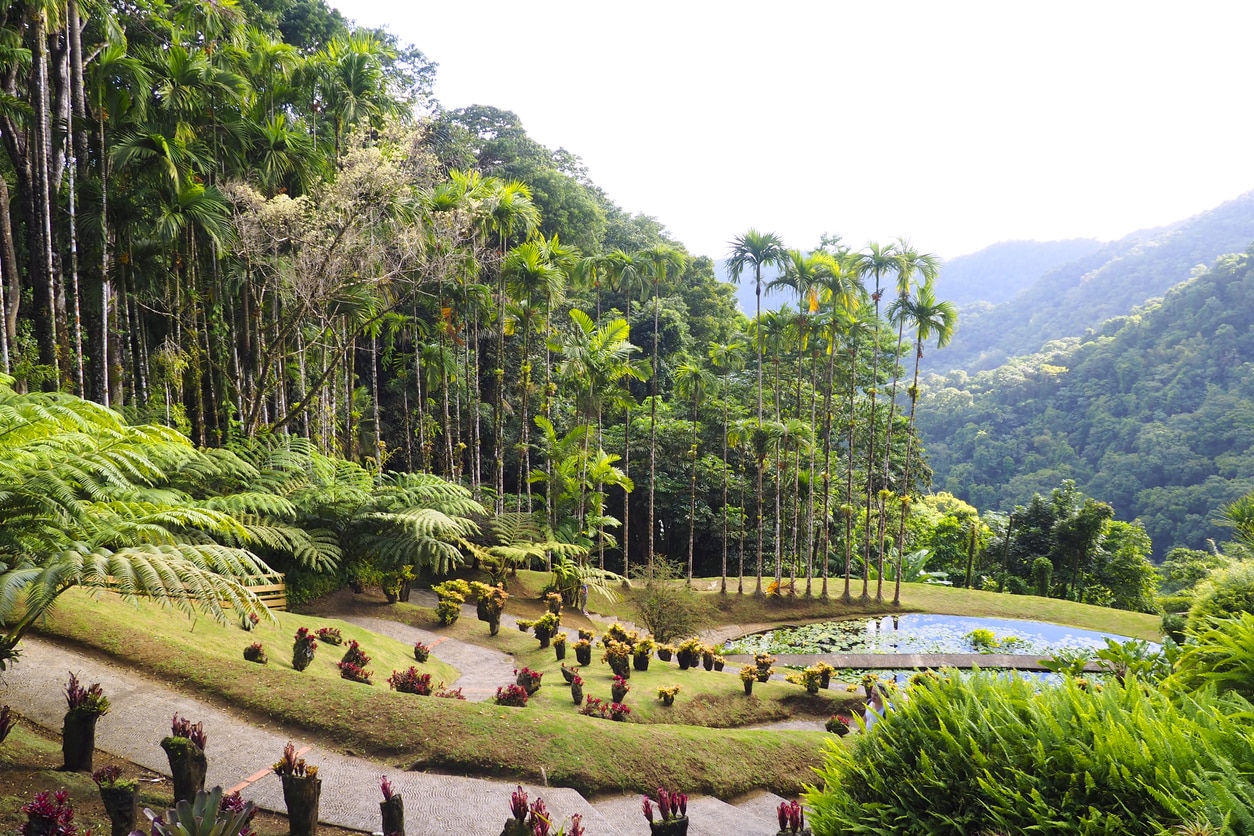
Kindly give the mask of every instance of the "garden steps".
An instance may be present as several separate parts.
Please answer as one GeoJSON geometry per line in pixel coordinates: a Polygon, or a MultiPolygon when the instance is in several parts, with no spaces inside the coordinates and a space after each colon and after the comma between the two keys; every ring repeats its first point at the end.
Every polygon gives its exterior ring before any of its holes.
{"type": "MultiPolygon", "coordinates": [[[[772,836],[779,831],[775,810],[783,799],[771,793],[758,792],[749,794],[729,803],[710,796],[690,796],[688,803],[689,828],[687,836],[772,836]]],[[[625,836],[648,833],[648,827],[641,808],[641,794],[599,797],[592,802],[593,809],[602,816],[612,830],[606,832],[625,836]]],[[[589,836],[600,836],[600,832],[588,828],[589,836]]]]}

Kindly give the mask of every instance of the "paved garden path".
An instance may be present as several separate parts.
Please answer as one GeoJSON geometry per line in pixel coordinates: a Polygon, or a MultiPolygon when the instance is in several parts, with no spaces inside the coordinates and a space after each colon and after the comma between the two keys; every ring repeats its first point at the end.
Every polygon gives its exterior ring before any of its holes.
{"type": "MultiPolygon", "coordinates": [[[[168,762],[158,742],[168,734],[174,713],[203,723],[207,735],[208,785],[237,790],[264,809],[286,812],[279,780],[269,769],[290,740],[310,764],[318,766],[322,784],[320,821],[373,834],[381,828],[379,778],[386,773],[405,801],[408,834],[456,833],[465,836],[497,836],[508,814],[509,797],[517,782],[406,771],[403,764],[389,764],[344,754],[279,724],[254,724],[121,664],[45,638],[26,637],[18,664],[0,677],[0,702],[9,704],[31,722],[57,732],[67,710],[62,689],[71,671],[85,684],[100,682],[113,707],[98,723],[96,746],[159,774],[169,775],[168,762]]],[[[523,784],[532,797],[542,796],[558,823],[573,813],[581,813],[588,836],[629,836],[648,832],[636,795],[605,797],[590,802],[574,790],[523,784]]],[[[690,836],[775,834],[774,809],[781,799],[768,793],[755,793],[730,805],[714,798],[693,798],[690,811],[690,836]]],[[[463,688],[469,699],[482,698],[512,676],[513,657],[446,638],[433,648],[433,654],[458,667],[463,675],[451,685],[463,688]]],[[[433,639],[436,634],[381,619],[352,617],[353,622],[406,641],[433,639]]]]}

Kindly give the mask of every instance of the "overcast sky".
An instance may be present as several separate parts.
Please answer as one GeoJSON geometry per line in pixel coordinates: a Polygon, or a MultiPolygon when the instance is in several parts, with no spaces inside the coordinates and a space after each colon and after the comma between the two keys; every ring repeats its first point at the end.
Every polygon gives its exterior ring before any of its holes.
{"type": "Polygon", "coordinates": [[[790,247],[811,248],[824,232],[838,233],[857,248],[869,241],[907,237],[920,249],[951,257],[1010,239],[1110,238],[1190,216],[1254,188],[1254,65],[1248,53],[1254,2],[1047,1],[843,2],[641,0],[629,3],[543,0],[330,0],[349,20],[387,28],[440,64],[435,94],[448,109],[481,103],[516,112],[533,139],[581,155],[593,180],[626,210],[654,215],[694,253],[722,257],[731,238],[750,227],[777,232],[790,247]]]}

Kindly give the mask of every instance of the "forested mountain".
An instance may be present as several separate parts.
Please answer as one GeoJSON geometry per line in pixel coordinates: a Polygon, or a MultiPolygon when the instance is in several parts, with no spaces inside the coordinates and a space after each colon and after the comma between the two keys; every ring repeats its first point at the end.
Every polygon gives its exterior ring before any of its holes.
{"type": "Polygon", "coordinates": [[[1049,272],[1008,301],[999,304],[973,303],[961,307],[962,325],[950,346],[933,359],[938,369],[962,369],[970,373],[994,368],[1016,356],[1038,352],[1048,341],[1077,336],[1111,318],[1128,314],[1137,306],[1163,293],[1189,276],[1192,268],[1209,265],[1221,254],[1244,251],[1254,237],[1254,193],[1247,193],[1214,209],[1168,227],[1134,233],[1049,272]]]}
{"type": "Polygon", "coordinates": [[[996,305],[1008,301],[1042,276],[1056,268],[1090,255],[1101,247],[1103,243],[1093,239],[1071,239],[1059,241],[1009,241],[996,243],[974,253],[944,259],[944,288],[947,298],[961,307],[978,301],[996,305]]]}
{"type": "MultiPolygon", "coordinates": [[[[934,489],[950,491],[981,508],[1008,508],[1074,478],[1085,493],[1111,503],[1120,518],[1142,520],[1159,557],[1176,545],[1204,549],[1207,538],[1224,539],[1227,532],[1215,522],[1217,509],[1254,489],[1254,254],[1254,250],[1225,257],[1131,315],[1115,318],[1080,338],[1053,341],[1045,351],[972,376],[956,371],[928,383],[918,421],[935,474],[934,489]]],[[[1252,200],[1247,196],[1189,223],[1193,227],[1223,228],[1236,237],[1252,200]]],[[[1157,236],[1140,248],[1178,252],[1179,278],[1187,277],[1187,226],[1167,237],[1157,236]]],[[[1157,274],[1161,268],[1130,253],[1124,260],[1142,269],[1116,272],[1117,263],[1098,271],[1094,278],[1157,274]]]]}

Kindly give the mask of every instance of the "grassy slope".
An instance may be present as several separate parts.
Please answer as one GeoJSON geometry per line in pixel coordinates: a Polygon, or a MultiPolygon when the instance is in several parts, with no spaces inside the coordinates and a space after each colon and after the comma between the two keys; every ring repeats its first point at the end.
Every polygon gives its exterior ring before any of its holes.
{"type": "MultiPolygon", "coordinates": [[[[147,604],[136,609],[106,595],[97,600],[71,591],[43,632],[92,647],[185,687],[244,709],[258,719],[279,721],[345,748],[409,767],[541,781],[544,773],[550,782],[592,794],[618,790],[645,791],[661,784],[727,797],[758,788],[796,794],[820,760],[824,733],[795,731],[766,734],[732,727],[796,716],[823,717],[849,702],[849,695],[832,691],[808,699],[798,686],[776,682],[756,686],[752,697],[745,698],[734,674],[679,670],[654,660],[649,671],[632,673],[632,723],[615,723],[583,717],[574,710],[551,650],[541,650],[531,637],[509,628],[490,638],[485,625],[467,618],[448,628],[439,628],[430,609],[407,605],[362,605],[374,615],[385,615],[513,654],[518,663],[546,672],[545,685],[527,708],[517,709],[392,693],[384,683],[391,670],[413,664],[409,647],[337,620],[280,612],[278,626],[262,625],[250,634],[201,619],[193,623],[147,604]],[[311,669],[299,674],[290,667],[290,639],[297,626],[325,626],[339,626],[347,639],[356,638],[373,658],[374,688],[343,681],[334,665],[343,651],[322,645],[311,669]],[[242,647],[258,639],[267,646],[271,664],[257,667],[241,660],[242,647]],[[668,710],[653,699],[659,685],[681,685],[677,704],[668,710]]],[[[1031,618],[1149,638],[1156,637],[1157,618],[1044,599],[907,584],[901,610],[1031,618]]],[[[708,594],[723,624],[799,623],[877,610],[872,607],[799,599],[772,601],[708,594]]],[[[540,611],[539,602],[526,598],[546,580],[541,573],[521,573],[506,612],[530,617],[540,611]]],[[[594,651],[593,664],[585,672],[587,694],[608,698],[610,672],[594,651]]],[[[452,681],[457,674],[433,660],[419,668],[432,672],[434,680],[452,681]]],[[[629,601],[606,605],[597,598],[593,604],[630,618],[629,601]]],[[[568,630],[591,623],[575,612],[564,619],[568,630]]]]}

